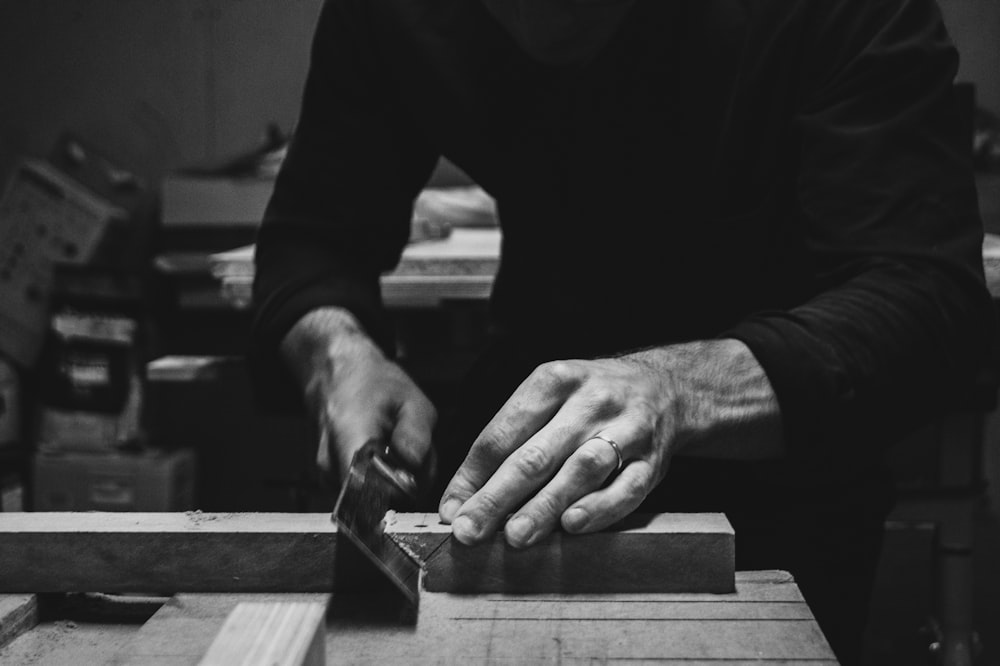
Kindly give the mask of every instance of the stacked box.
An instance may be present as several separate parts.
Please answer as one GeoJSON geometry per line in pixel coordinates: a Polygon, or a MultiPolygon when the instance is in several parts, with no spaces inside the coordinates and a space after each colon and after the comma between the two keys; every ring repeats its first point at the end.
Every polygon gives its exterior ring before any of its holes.
{"type": "Polygon", "coordinates": [[[83,453],[37,454],[33,463],[34,473],[33,510],[38,511],[126,511],[153,512],[189,510],[195,508],[195,458],[192,450],[176,450],[168,452],[150,451],[138,453],[127,453],[92,455],[83,453]]]}

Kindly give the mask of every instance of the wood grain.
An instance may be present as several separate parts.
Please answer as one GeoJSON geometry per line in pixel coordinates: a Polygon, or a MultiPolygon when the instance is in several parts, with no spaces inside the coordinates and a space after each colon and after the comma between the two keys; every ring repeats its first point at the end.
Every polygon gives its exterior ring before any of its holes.
{"type": "Polygon", "coordinates": [[[198,664],[207,653],[228,616],[241,603],[295,603],[326,607],[331,599],[329,594],[226,593],[222,594],[177,594],[144,624],[127,648],[108,656],[108,661],[120,666],[153,664],[190,665],[198,664]]]}
{"type": "Polygon", "coordinates": [[[102,592],[255,591],[307,592],[332,590],[336,532],[328,514],[291,514],[111,513],[90,512],[86,513],[0,513],[0,592],[102,592]]]}
{"type": "Polygon", "coordinates": [[[632,516],[613,530],[574,536],[558,532],[529,549],[511,549],[499,532],[490,543],[469,547],[451,538],[433,553],[422,548],[428,539],[413,537],[420,530],[447,532],[450,528],[439,523],[435,516],[427,514],[401,514],[386,527],[426,562],[423,583],[426,590],[459,593],[572,593],[693,592],[729,593],[735,591],[735,535],[727,519],[721,514],[665,514],[632,516]]]}
{"type": "MultiPolygon", "coordinates": [[[[185,592],[322,592],[351,590],[361,575],[343,576],[345,560],[353,555],[345,550],[337,561],[337,531],[327,514],[223,514],[179,513],[137,514],[95,513],[0,513],[0,592],[185,592]]],[[[425,584],[427,590],[461,592],[731,592],[734,588],[734,533],[722,514],[666,514],[634,517],[614,531],[576,536],[557,534],[527,550],[510,549],[499,532],[489,544],[468,548],[450,538],[450,529],[431,514],[393,514],[387,518],[386,532],[426,563],[425,584]]],[[[360,575],[364,562],[351,568],[360,575]]]]}
{"type": "MultiPolygon", "coordinates": [[[[605,663],[611,661],[645,660],[677,666],[775,663],[832,666],[837,663],[792,577],[782,572],[737,572],[735,593],[726,595],[703,594],[459,595],[428,592],[423,595],[416,627],[385,622],[375,610],[381,602],[366,595],[334,595],[327,627],[326,656],[329,664],[439,663],[444,664],[507,663],[605,663]]],[[[281,602],[286,595],[180,594],[144,625],[130,651],[118,663],[180,666],[197,663],[235,605],[248,601],[281,602]]],[[[292,595],[291,599],[323,601],[322,595],[292,595]]]]}
{"type": "Polygon", "coordinates": [[[274,602],[240,602],[228,616],[202,660],[200,666],[229,666],[236,664],[243,666],[325,666],[325,604],[304,602],[278,601],[274,602]]]}

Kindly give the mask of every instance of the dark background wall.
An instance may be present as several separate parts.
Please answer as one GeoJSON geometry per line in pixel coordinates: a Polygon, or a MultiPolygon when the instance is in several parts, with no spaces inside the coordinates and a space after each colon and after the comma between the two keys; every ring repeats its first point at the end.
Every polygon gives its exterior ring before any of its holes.
{"type": "Polygon", "coordinates": [[[0,176],[5,180],[12,164],[22,155],[45,155],[60,132],[69,128],[147,176],[155,178],[170,168],[240,152],[261,138],[268,122],[276,122],[287,132],[295,123],[306,68],[311,32],[323,0],[0,0],[0,176]]]}
{"type": "MultiPolygon", "coordinates": [[[[148,177],[156,178],[168,169],[198,161],[229,156],[251,146],[263,133],[267,122],[276,122],[287,132],[294,126],[307,62],[310,37],[322,0],[0,0],[0,183],[6,181],[12,165],[23,155],[44,155],[62,130],[71,129],[148,177]]],[[[964,57],[960,78],[977,83],[982,106],[1000,112],[1000,0],[941,0],[946,19],[964,57]]]]}

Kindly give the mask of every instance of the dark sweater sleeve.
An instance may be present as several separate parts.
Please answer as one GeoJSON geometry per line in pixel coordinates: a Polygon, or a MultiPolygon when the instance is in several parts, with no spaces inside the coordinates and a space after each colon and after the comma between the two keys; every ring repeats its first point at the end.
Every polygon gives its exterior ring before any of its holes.
{"type": "Polygon", "coordinates": [[[394,343],[381,303],[379,275],[395,267],[408,238],[413,201],[430,175],[437,156],[401,112],[390,81],[380,65],[377,36],[373,34],[366,1],[328,0],[323,7],[314,39],[300,118],[257,237],[253,294],[255,314],[248,360],[258,401],[265,407],[288,407],[299,402],[299,392],[278,354],[281,339],[302,316],[320,306],[341,306],[351,311],[370,335],[390,354],[394,343]]]}
{"type": "Polygon", "coordinates": [[[986,362],[996,333],[992,305],[983,283],[981,252],[982,234],[970,161],[970,137],[963,131],[952,90],[958,61],[933,0],[852,0],[814,5],[815,23],[806,29],[800,102],[795,125],[800,166],[794,227],[812,270],[816,296],[789,311],[756,313],[728,333],[748,344],[770,378],[783,414],[786,438],[793,455],[842,455],[845,448],[870,450],[891,444],[901,433],[952,406],[986,362]]]}

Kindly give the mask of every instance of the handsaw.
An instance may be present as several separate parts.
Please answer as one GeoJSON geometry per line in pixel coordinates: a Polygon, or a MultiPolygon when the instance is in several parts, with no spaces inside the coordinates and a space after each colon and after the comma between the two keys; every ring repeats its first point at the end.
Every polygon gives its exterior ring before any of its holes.
{"type": "Polygon", "coordinates": [[[338,527],[338,532],[344,534],[392,583],[415,608],[418,603],[419,575],[423,563],[385,532],[386,513],[391,510],[404,511],[414,509],[421,491],[426,489],[431,461],[424,465],[424,470],[416,473],[404,467],[385,444],[377,440],[370,440],[355,453],[349,471],[338,498],[332,517],[338,527]]]}

